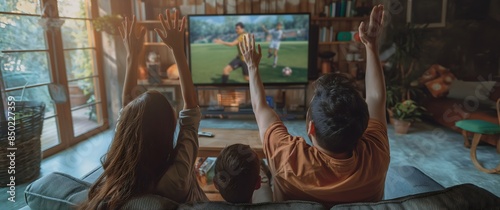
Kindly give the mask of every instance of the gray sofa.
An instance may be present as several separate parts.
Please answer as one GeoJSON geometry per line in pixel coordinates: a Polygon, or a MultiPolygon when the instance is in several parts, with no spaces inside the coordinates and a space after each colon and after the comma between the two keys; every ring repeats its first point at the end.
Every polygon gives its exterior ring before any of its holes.
{"type": "MultiPolygon", "coordinates": [[[[384,200],[379,202],[371,203],[355,203],[336,205],[330,209],[500,209],[500,199],[488,191],[471,184],[457,185],[446,189],[416,168],[411,166],[390,166],[387,175],[384,200]]],[[[22,210],[37,209],[73,209],[80,202],[86,198],[88,188],[102,172],[102,168],[98,168],[81,179],[76,178],[60,173],[54,173],[35,181],[26,188],[25,197],[28,206],[22,210]]],[[[122,209],[200,209],[298,209],[327,209],[319,203],[305,201],[292,201],[254,204],[231,204],[224,202],[207,202],[178,204],[165,198],[154,195],[148,195],[131,199],[122,209]]]]}

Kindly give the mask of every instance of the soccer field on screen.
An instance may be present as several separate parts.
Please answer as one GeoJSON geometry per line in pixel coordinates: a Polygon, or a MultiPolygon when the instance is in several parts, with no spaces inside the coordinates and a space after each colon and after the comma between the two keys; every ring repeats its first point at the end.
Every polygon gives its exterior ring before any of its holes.
{"type": "MultiPolygon", "coordinates": [[[[278,60],[276,68],[272,67],[274,57],[268,58],[268,50],[269,42],[255,43],[261,45],[263,55],[259,67],[259,72],[264,83],[306,83],[308,74],[307,72],[308,66],[308,43],[305,41],[282,41],[278,53],[278,60]],[[292,76],[282,76],[282,69],[287,66],[293,70],[292,76]]],[[[191,44],[191,66],[194,84],[220,84],[223,70],[226,65],[236,57],[237,53],[237,46],[232,47],[210,43],[208,44],[191,44]]],[[[247,83],[242,73],[242,68],[237,68],[230,73],[228,83],[247,83]]]]}

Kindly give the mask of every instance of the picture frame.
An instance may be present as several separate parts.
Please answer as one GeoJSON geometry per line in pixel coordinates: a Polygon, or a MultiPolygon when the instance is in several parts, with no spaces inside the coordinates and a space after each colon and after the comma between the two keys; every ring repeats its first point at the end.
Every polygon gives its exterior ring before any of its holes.
{"type": "Polygon", "coordinates": [[[407,0],[407,23],[412,23],[422,27],[426,25],[429,28],[445,27],[446,25],[447,0],[407,0]]]}

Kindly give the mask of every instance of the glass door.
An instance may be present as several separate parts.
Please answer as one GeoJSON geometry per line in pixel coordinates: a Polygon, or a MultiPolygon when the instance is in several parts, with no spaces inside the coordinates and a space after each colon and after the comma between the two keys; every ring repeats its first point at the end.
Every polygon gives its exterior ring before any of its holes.
{"type": "Polygon", "coordinates": [[[41,140],[42,148],[45,156],[53,154],[107,128],[107,116],[105,100],[104,81],[100,63],[102,50],[95,46],[100,46],[100,35],[93,30],[91,23],[92,14],[97,15],[97,0],[0,0],[0,87],[2,94],[2,101],[6,101],[6,97],[13,96],[19,101],[40,101],[46,104],[44,123],[41,140]],[[60,84],[67,93],[67,101],[60,103],[54,103],[47,88],[51,84],[60,84]],[[62,27],[49,30],[41,26],[42,14],[46,17],[50,17],[64,21],[62,27]]]}

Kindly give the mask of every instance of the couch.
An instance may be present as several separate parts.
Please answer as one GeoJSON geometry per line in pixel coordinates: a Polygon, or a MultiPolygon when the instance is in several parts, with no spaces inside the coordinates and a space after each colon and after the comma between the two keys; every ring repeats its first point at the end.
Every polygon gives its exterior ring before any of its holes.
{"type": "MultiPolygon", "coordinates": [[[[416,168],[411,166],[390,166],[387,174],[384,201],[369,203],[353,203],[336,205],[330,209],[500,209],[500,198],[486,190],[471,184],[457,185],[446,189],[416,168]]],[[[80,179],[61,173],[53,173],[36,180],[27,187],[24,198],[29,205],[21,210],[38,209],[73,209],[80,202],[86,198],[89,187],[103,171],[100,167],[80,179]]],[[[319,203],[306,201],[292,201],[251,204],[232,204],[224,202],[207,202],[178,204],[165,198],[155,195],[145,195],[130,200],[122,209],[184,209],[283,209],[316,209],[320,210],[327,209],[319,203]]]]}
{"type": "MultiPolygon", "coordinates": [[[[455,122],[465,119],[479,119],[498,124],[499,120],[496,108],[495,103],[500,97],[500,83],[492,81],[485,81],[481,82],[477,81],[463,81],[457,80],[450,84],[449,93],[445,96],[436,98],[431,96],[425,99],[422,104],[427,110],[430,115],[432,120],[442,125],[458,132],[462,132],[462,130],[455,126],[455,122]]],[[[497,150],[500,154],[500,135],[483,135],[481,141],[497,147],[497,150]]],[[[466,133],[467,139],[472,138],[472,133],[466,133]]]]}

